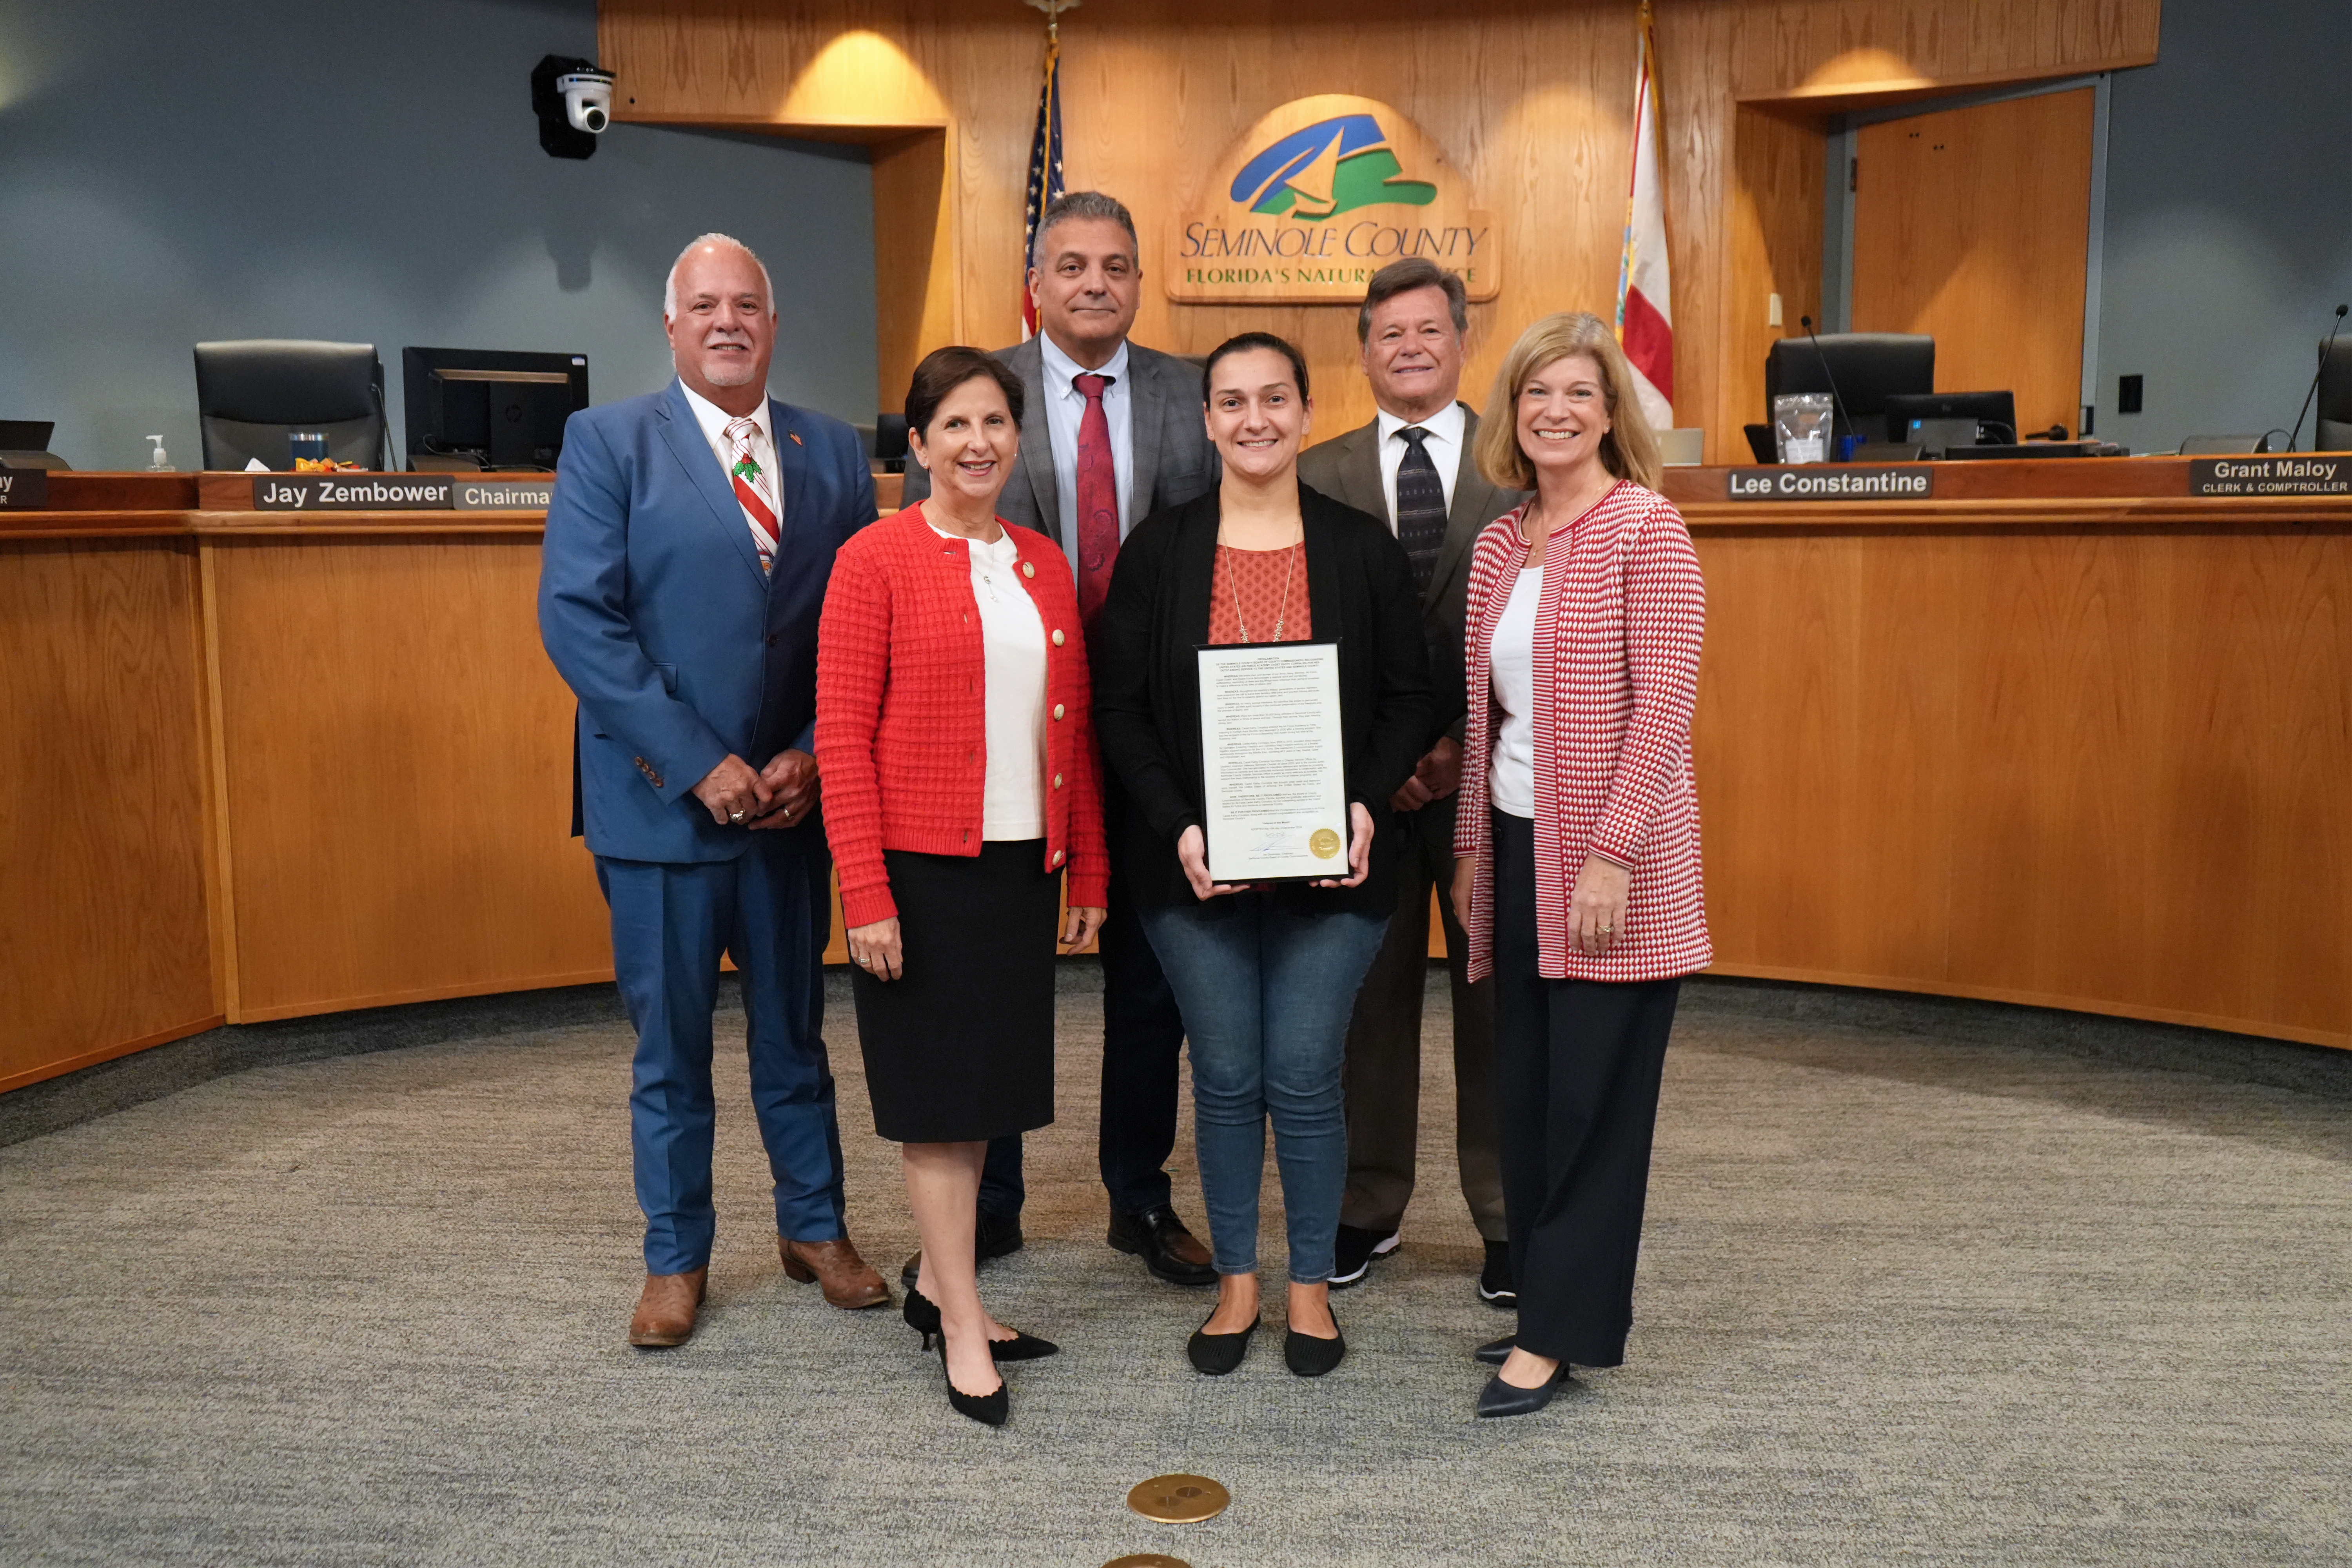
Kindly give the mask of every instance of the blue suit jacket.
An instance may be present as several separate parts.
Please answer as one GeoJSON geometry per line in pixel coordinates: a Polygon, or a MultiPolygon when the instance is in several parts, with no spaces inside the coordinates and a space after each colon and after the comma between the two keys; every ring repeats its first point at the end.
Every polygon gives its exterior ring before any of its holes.
{"type": "MultiPolygon", "coordinates": [[[[731,752],[758,769],[784,749],[813,750],[818,617],[836,548],[877,515],[870,471],[855,430],[837,419],[770,400],[782,504],[782,538],[772,573],[762,575],[748,526],[723,470],[675,379],[664,392],[577,412],[568,420],[544,540],[539,607],[543,646],[578,700],[576,774],[587,846],[598,856],[662,862],[709,862],[737,858],[751,845],[751,830],[716,825],[690,789],[731,752]]],[[[822,823],[813,820],[772,833],[813,851],[824,847],[822,823]]]]}

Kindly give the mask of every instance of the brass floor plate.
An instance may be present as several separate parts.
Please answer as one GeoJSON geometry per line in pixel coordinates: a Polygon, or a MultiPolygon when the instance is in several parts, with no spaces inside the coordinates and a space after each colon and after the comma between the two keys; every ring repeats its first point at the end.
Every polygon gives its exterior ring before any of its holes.
{"type": "Polygon", "coordinates": [[[1138,1484],[1128,1495],[1128,1504],[1134,1511],[1158,1522],[1183,1523],[1199,1522],[1214,1517],[1230,1506],[1231,1495],[1222,1484],[1206,1477],[1180,1473],[1156,1477],[1138,1484]]]}

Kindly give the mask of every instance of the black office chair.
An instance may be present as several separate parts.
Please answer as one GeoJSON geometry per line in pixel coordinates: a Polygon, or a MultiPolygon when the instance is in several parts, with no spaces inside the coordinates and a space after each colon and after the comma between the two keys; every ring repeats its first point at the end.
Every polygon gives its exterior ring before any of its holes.
{"type": "Polygon", "coordinates": [[[272,470],[292,468],[289,435],[296,430],[324,433],[330,457],[379,469],[388,467],[382,366],[373,344],[285,340],[253,340],[198,343],[194,351],[205,468],[242,469],[256,458],[272,470]]]}
{"type": "Polygon", "coordinates": [[[1852,332],[1786,337],[1773,342],[1767,358],[1765,414],[1768,424],[1772,418],[1772,400],[1780,394],[1836,393],[1841,409],[1833,426],[1836,436],[1859,435],[1867,442],[1882,443],[1891,439],[1885,403],[1889,395],[1933,393],[1935,342],[1930,335],[1876,332],[1852,332]]]}
{"type": "Polygon", "coordinates": [[[2322,345],[2323,362],[2317,395],[2317,417],[2313,449],[2318,451],[2352,451],[2352,341],[2338,340],[2332,354],[2322,345]]]}

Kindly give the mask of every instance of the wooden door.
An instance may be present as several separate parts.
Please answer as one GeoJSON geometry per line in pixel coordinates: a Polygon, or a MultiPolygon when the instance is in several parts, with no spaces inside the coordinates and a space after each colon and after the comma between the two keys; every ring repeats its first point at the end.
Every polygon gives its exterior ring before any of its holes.
{"type": "Polygon", "coordinates": [[[1936,337],[1937,391],[2011,390],[2021,432],[2075,426],[2079,416],[2094,119],[2094,90],[2087,88],[1874,123],[1859,132],[1853,220],[1853,327],[1857,331],[1926,332],[1936,337]]]}

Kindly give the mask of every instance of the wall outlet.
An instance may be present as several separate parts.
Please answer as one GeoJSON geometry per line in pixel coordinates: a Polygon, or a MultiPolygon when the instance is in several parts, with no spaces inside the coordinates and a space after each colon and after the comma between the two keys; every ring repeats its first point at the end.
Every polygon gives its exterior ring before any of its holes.
{"type": "Polygon", "coordinates": [[[1768,326],[1778,329],[1784,327],[1784,317],[1782,298],[1780,293],[1774,292],[1769,295],[1768,316],[1768,326]]]}
{"type": "Polygon", "coordinates": [[[2123,415],[2137,415],[2143,411],[2144,378],[2141,374],[2119,375],[2116,412],[2123,415]]]}

